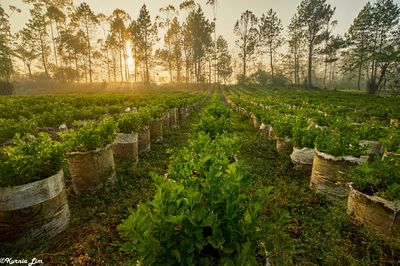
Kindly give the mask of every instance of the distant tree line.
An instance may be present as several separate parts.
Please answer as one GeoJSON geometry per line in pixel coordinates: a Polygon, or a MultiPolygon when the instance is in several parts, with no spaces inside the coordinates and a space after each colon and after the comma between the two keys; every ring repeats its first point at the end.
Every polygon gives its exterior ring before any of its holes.
{"type": "Polygon", "coordinates": [[[74,7],[72,0],[23,0],[30,8],[30,17],[24,28],[12,35],[9,20],[11,12],[21,11],[12,6],[8,12],[0,5],[0,78],[7,83],[13,76],[22,75],[14,63],[17,61],[23,64],[25,75],[31,79],[43,78],[66,82],[91,82],[98,81],[121,82],[138,82],[151,83],[159,73],[166,71],[169,76],[169,82],[224,82],[232,74],[231,61],[227,41],[221,36],[216,40],[212,38],[215,24],[206,18],[201,7],[193,1],[185,1],[178,8],[170,5],[160,9],[159,16],[152,19],[147,8],[144,4],[135,20],[125,10],[115,9],[110,16],[95,13],[88,4],[84,3],[74,7]],[[155,50],[155,45],[160,41],[159,28],[167,32],[162,36],[163,48],[155,50]],[[181,23],[178,18],[179,12],[185,12],[186,20],[181,23]]]}
{"type": "Polygon", "coordinates": [[[285,34],[281,19],[273,9],[268,10],[258,18],[250,11],[244,11],[233,27],[233,32],[237,36],[235,53],[230,53],[227,41],[221,36],[217,36],[216,25],[218,0],[208,0],[206,4],[214,10],[214,20],[206,18],[201,6],[192,0],[186,0],[177,7],[168,5],[160,9],[157,17],[152,18],[146,6],[142,6],[137,18],[133,18],[123,9],[115,9],[111,15],[96,14],[86,2],[74,7],[73,0],[22,0],[29,6],[30,18],[24,27],[16,33],[11,32],[10,17],[21,11],[13,5],[5,9],[0,5],[0,80],[4,83],[23,77],[33,80],[45,79],[63,82],[89,83],[102,81],[113,82],[141,82],[146,84],[159,80],[174,83],[225,83],[231,81],[235,73],[238,82],[266,85],[282,85],[334,87],[339,77],[353,80],[359,89],[364,86],[373,94],[384,88],[397,90],[400,83],[399,45],[400,41],[400,9],[394,0],[378,0],[373,4],[367,3],[357,16],[346,34],[342,36],[331,33],[338,22],[334,20],[335,8],[323,0],[301,0],[285,34]],[[182,14],[186,18],[181,22],[182,14]]]}
{"type": "Polygon", "coordinates": [[[326,88],[335,84],[338,72],[343,76],[356,77],[359,90],[364,79],[369,93],[374,94],[383,88],[387,88],[398,92],[400,81],[400,25],[399,21],[400,9],[394,0],[378,0],[373,4],[368,2],[360,12],[346,34],[342,36],[331,34],[337,23],[333,18],[336,9],[324,0],[302,0],[291,20],[286,38],[283,38],[283,26],[275,11],[271,9],[259,19],[250,11],[243,12],[240,18],[235,24],[234,31],[238,38],[236,43],[239,50],[239,57],[241,61],[242,71],[238,78],[239,82],[248,83],[254,82],[262,85],[286,83],[310,87],[314,87],[314,79],[318,78],[320,86],[326,88]],[[252,74],[248,75],[247,65],[265,53],[269,56],[269,73],[259,67],[254,68],[252,74]],[[277,76],[274,62],[279,55],[281,63],[277,76]],[[283,54],[278,55],[279,48],[285,48],[283,54]],[[314,67],[317,62],[319,67],[314,67]]]}

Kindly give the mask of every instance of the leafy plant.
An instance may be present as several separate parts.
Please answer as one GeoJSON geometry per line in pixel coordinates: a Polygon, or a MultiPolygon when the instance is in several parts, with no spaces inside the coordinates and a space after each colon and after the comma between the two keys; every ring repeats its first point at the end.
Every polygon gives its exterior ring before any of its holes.
{"type": "Polygon", "coordinates": [[[64,133],[60,133],[61,136],[65,143],[65,146],[68,151],[75,151],[84,152],[97,149],[98,148],[102,148],[110,144],[115,140],[117,128],[117,123],[112,119],[104,119],[98,122],[89,122],[78,130],[70,130],[64,133]]]}
{"type": "Polygon", "coordinates": [[[400,163],[396,157],[387,157],[383,159],[378,158],[371,163],[361,165],[356,168],[351,172],[350,177],[354,183],[356,188],[362,192],[371,195],[375,195],[390,200],[400,200],[400,163]]]}
{"type": "Polygon", "coordinates": [[[356,132],[359,137],[360,140],[373,140],[377,141],[384,138],[387,134],[387,130],[386,130],[379,126],[371,123],[362,123],[360,126],[356,127],[357,132],[356,132]]]}
{"type": "Polygon", "coordinates": [[[400,153],[400,127],[394,126],[392,126],[388,129],[386,137],[383,138],[382,143],[388,152],[396,152],[400,153]]]}
{"type": "Polygon", "coordinates": [[[335,156],[344,156],[349,155],[357,157],[361,156],[365,150],[359,143],[359,139],[355,135],[348,132],[342,132],[338,129],[324,128],[319,131],[315,139],[315,145],[318,150],[329,154],[335,156]]]}
{"type": "Polygon", "coordinates": [[[292,128],[294,120],[294,118],[290,116],[277,116],[273,122],[272,124],[275,134],[276,137],[281,138],[291,138],[292,136],[292,128]]]}
{"type": "Polygon", "coordinates": [[[142,121],[140,116],[139,113],[129,112],[121,115],[118,120],[118,132],[121,133],[129,134],[133,132],[140,132],[140,131],[142,127],[142,121]]]}
{"type": "Polygon", "coordinates": [[[239,162],[231,162],[225,148],[230,149],[228,145],[232,143],[231,137],[225,135],[219,136],[213,140],[207,135],[200,132],[192,141],[188,148],[177,154],[169,170],[167,179],[157,176],[153,177],[157,187],[157,191],[153,201],[139,205],[137,211],[132,211],[130,217],[119,226],[120,233],[130,242],[124,246],[124,250],[128,252],[137,251],[142,262],[147,265],[213,265],[217,264],[234,265],[254,265],[259,235],[256,228],[257,214],[261,207],[256,202],[250,202],[241,189],[249,183],[249,177],[239,162]]]}
{"type": "Polygon", "coordinates": [[[196,128],[197,131],[202,131],[208,134],[214,138],[215,136],[224,132],[232,132],[232,125],[230,121],[231,111],[227,107],[222,105],[223,104],[216,102],[210,103],[210,105],[201,116],[200,123],[196,128]]]}
{"type": "Polygon", "coordinates": [[[25,141],[17,134],[13,140],[13,145],[0,148],[0,187],[21,185],[49,177],[61,169],[64,155],[64,150],[62,145],[58,142],[52,140],[49,134],[45,133],[39,133],[37,137],[31,138],[25,141]]]}
{"type": "Polygon", "coordinates": [[[308,125],[307,121],[304,119],[298,119],[294,124],[292,130],[293,131],[292,136],[292,142],[295,147],[300,148],[314,148],[314,142],[319,130],[313,126],[308,125]]]}
{"type": "Polygon", "coordinates": [[[128,241],[122,248],[127,252],[137,252],[141,262],[147,265],[255,265],[258,244],[262,234],[257,228],[257,217],[261,206],[258,202],[250,200],[242,189],[250,183],[250,177],[241,164],[233,159],[239,146],[238,139],[225,133],[219,123],[221,119],[227,120],[228,113],[220,103],[213,103],[205,113],[214,118],[213,121],[202,119],[196,133],[185,148],[175,151],[167,175],[163,177],[152,175],[158,191],[151,202],[140,204],[136,210],[132,210],[130,215],[118,228],[122,236],[128,241]],[[204,130],[205,128],[214,130],[204,130]]]}
{"type": "Polygon", "coordinates": [[[23,135],[28,133],[32,133],[38,129],[38,126],[36,121],[32,119],[28,119],[20,117],[20,118],[16,120],[14,119],[4,119],[0,118],[0,143],[2,143],[14,137],[15,133],[18,133],[23,135]]]}

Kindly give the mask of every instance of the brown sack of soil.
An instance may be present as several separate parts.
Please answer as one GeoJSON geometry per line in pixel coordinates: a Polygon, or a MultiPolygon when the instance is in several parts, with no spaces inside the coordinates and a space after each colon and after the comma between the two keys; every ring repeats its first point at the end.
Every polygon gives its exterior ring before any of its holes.
{"type": "Polygon", "coordinates": [[[170,115],[170,123],[169,121],[170,127],[176,127],[177,125],[178,120],[177,119],[177,108],[173,108],[169,111],[170,115]]]}
{"type": "Polygon", "coordinates": [[[400,120],[396,119],[390,119],[390,123],[391,125],[400,126],[400,120]]]}
{"type": "Polygon", "coordinates": [[[347,213],[358,223],[365,226],[370,230],[383,237],[392,243],[398,246],[400,245],[400,219],[399,215],[400,207],[400,203],[396,202],[388,201],[379,197],[367,195],[358,191],[352,187],[350,187],[347,208],[347,213]]]}
{"type": "Polygon", "coordinates": [[[314,158],[311,176],[310,186],[315,192],[323,195],[331,202],[337,202],[347,198],[349,189],[347,182],[340,181],[342,177],[348,174],[353,168],[362,163],[366,162],[366,158],[358,158],[347,156],[341,157],[343,156],[337,157],[315,150],[314,158]]]}
{"type": "Polygon", "coordinates": [[[181,122],[186,119],[186,111],[184,107],[180,107],[178,113],[178,118],[180,122],[181,122]]]}
{"type": "Polygon", "coordinates": [[[138,133],[133,133],[129,134],[119,133],[116,138],[114,142],[112,147],[115,159],[122,160],[131,160],[136,163],[138,162],[138,133]]]}
{"type": "Polygon", "coordinates": [[[63,170],[48,178],[23,185],[17,186],[0,188],[0,246],[11,247],[31,246],[39,242],[47,241],[61,232],[69,225],[70,214],[65,190],[63,170]]]}
{"type": "Polygon", "coordinates": [[[271,126],[269,125],[267,125],[263,123],[261,123],[260,128],[260,133],[261,135],[268,136],[269,130],[271,126]]]}
{"type": "Polygon", "coordinates": [[[273,127],[271,127],[273,126],[269,127],[268,135],[268,139],[272,141],[274,139],[275,133],[273,127]]]}
{"type": "Polygon", "coordinates": [[[260,130],[261,122],[258,118],[254,116],[255,117],[252,117],[253,126],[256,130],[260,130]]]}
{"type": "Polygon", "coordinates": [[[93,151],[83,152],[73,152],[68,155],[68,163],[71,174],[73,188],[76,194],[81,194],[100,189],[107,183],[115,183],[115,167],[112,149],[112,145],[107,145],[105,148],[97,149],[93,151]]]}
{"type": "Polygon", "coordinates": [[[163,139],[163,121],[160,119],[155,119],[151,124],[150,129],[150,133],[151,139],[157,142],[161,142],[163,139]]]}
{"type": "Polygon", "coordinates": [[[138,139],[138,143],[139,153],[149,152],[151,147],[150,144],[150,130],[151,129],[147,128],[143,130],[139,134],[138,139]]]}
{"type": "Polygon", "coordinates": [[[292,154],[290,156],[292,162],[296,170],[302,171],[308,174],[311,174],[314,157],[315,152],[313,148],[298,148],[294,147],[293,150],[292,154]]]}
{"type": "Polygon", "coordinates": [[[361,146],[366,148],[366,155],[368,155],[370,159],[371,160],[372,160],[377,157],[381,157],[384,151],[383,147],[382,146],[379,141],[375,141],[363,140],[359,142],[361,146]]]}
{"type": "Polygon", "coordinates": [[[276,149],[278,153],[278,154],[282,154],[282,155],[286,154],[290,154],[292,152],[293,148],[293,146],[290,140],[288,139],[278,138],[276,144],[276,149]]]}
{"type": "Polygon", "coordinates": [[[169,130],[170,124],[170,113],[168,112],[167,111],[163,117],[163,127],[164,133],[168,128],[169,130]]]}

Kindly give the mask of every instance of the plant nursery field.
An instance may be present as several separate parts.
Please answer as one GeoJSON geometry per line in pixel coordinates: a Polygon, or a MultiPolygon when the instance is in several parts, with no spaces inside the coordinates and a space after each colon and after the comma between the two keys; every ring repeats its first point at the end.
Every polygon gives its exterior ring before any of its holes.
{"type": "Polygon", "coordinates": [[[400,258],[400,100],[354,93],[316,90],[256,88],[235,86],[209,86],[202,89],[152,89],[129,93],[92,95],[14,96],[0,97],[0,258],[31,261],[35,258],[46,265],[399,265],[400,258]]]}

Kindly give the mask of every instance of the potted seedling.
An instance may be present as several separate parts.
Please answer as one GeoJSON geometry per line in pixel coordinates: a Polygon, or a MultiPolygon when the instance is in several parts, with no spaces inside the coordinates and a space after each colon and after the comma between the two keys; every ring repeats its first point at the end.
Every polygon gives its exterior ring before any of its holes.
{"type": "Polygon", "coordinates": [[[78,130],[71,130],[61,135],[69,152],[68,155],[68,164],[72,179],[73,188],[76,194],[84,193],[100,189],[106,184],[115,182],[115,169],[112,148],[112,144],[115,140],[117,128],[117,123],[112,119],[104,119],[98,122],[89,122],[78,130]]]}
{"type": "Polygon", "coordinates": [[[16,135],[12,145],[0,148],[0,245],[11,246],[21,246],[30,245],[39,241],[48,240],[64,230],[68,226],[70,214],[65,190],[63,170],[62,169],[64,154],[63,146],[59,142],[53,141],[48,133],[40,133],[35,137],[31,136],[22,140],[19,135],[16,135]]]}
{"type": "Polygon", "coordinates": [[[390,156],[383,159],[377,158],[372,162],[360,166],[354,169],[349,175],[349,180],[353,181],[349,194],[347,208],[348,214],[352,216],[357,223],[364,225],[369,229],[388,240],[398,245],[400,244],[400,219],[398,219],[398,213],[400,209],[400,164],[396,157],[390,156]]]}
{"type": "Polygon", "coordinates": [[[131,160],[135,165],[138,161],[138,133],[141,127],[142,122],[138,113],[130,112],[121,115],[117,121],[118,125],[118,133],[116,138],[113,144],[113,152],[116,159],[127,160],[131,160]]]}
{"type": "Polygon", "coordinates": [[[388,128],[387,133],[387,134],[382,140],[383,145],[385,150],[384,155],[385,156],[392,155],[400,159],[400,127],[392,126],[388,128]]]}
{"type": "Polygon", "coordinates": [[[139,116],[142,123],[140,128],[139,131],[138,139],[139,143],[138,142],[139,153],[142,153],[149,152],[151,148],[151,142],[150,125],[152,121],[152,117],[149,109],[147,108],[143,108],[139,110],[139,116]]]}
{"type": "Polygon", "coordinates": [[[314,157],[315,150],[314,149],[314,143],[317,133],[319,129],[318,129],[311,125],[308,125],[307,121],[303,119],[294,122],[292,135],[293,151],[290,156],[293,163],[296,169],[304,171],[308,173],[311,173],[314,157]]]}
{"type": "Polygon", "coordinates": [[[353,132],[344,128],[336,127],[338,128],[324,128],[319,131],[315,140],[315,151],[310,184],[311,188],[317,192],[324,195],[330,201],[335,202],[347,198],[348,192],[348,187],[346,182],[340,181],[341,177],[347,174],[350,170],[358,165],[366,162],[369,157],[360,157],[365,153],[363,147],[359,144],[359,140],[353,132]]]}
{"type": "Polygon", "coordinates": [[[276,140],[276,149],[279,154],[289,154],[291,153],[293,149],[293,145],[291,141],[292,133],[293,118],[289,116],[277,116],[273,122],[274,136],[276,140]]]}
{"type": "Polygon", "coordinates": [[[357,127],[357,133],[360,140],[360,145],[366,149],[365,153],[369,156],[372,161],[374,157],[381,157],[384,151],[382,146],[379,140],[383,139],[388,134],[387,130],[383,128],[378,125],[371,123],[363,123],[357,127]]]}
{"type": "Polygon", "coordinates": [[[150,125],[150,135],[151,139],[156,141],[157,142],[161,142],[163,139],[163,122],[162,117],[165,107],[163,106],[156,106],[151,108],[150,107],[150,111],[152,118],[153,116],[153,120],[150,125]]]}

